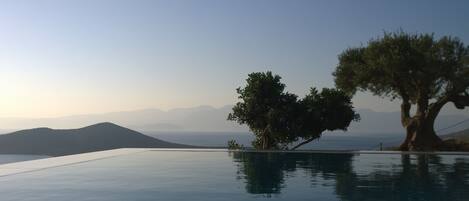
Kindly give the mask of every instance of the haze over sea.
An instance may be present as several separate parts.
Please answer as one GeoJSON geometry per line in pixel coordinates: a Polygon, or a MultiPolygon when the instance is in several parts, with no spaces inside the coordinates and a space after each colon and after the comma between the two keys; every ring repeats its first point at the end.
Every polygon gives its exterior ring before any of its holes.
{"type": "MultiPolygon", "coordinates": [[[[178,143],[205,146],[226,146],[228,140],[234,139],[245,146],[249,146],[254,137],[246,126],[240,126],[233,122],[227,121],[226,117],[232,106],[228,105],[218,108],[207,106],[202,106],[190,108],[182,108],[165,111],[153,109],[97,114],[80,115],[52,118],[0,118],[0,128],[6,129],[0,133],[8,133],[14,130],[41,127],[48,127],[58,129],[78,128],[101,122],[111,122],[143,133],[164,140],[178,143]]],[[[333,133],[324,133],[323,137],[303,147],[309,149],[325,149],[356,150],[379,149],[379,144],[383,143],[385,147],[398,145],[404,137],[404,132],[399,120],[400,112],[378,112],[367,109],[359,109],[358,113],[362,116],[360,122],[354,122],[347,132],[338,131],[333,133]]],[[[469,122],[442,131],[438,131],[468,118],[468,115],[450,114],[441,114],[437,120],[435,127],[439,135],[441,135],[469,128],[469,122]]]]}
{"type": "MultiPolygon", "coordinates": [[[[379,144],[382,143],[384,147],[397,146],[403,138],[403,134],[393,133],[360,134],[358,133],[326,133],[322,138],[306,145],[302,149],[334,150],[375,150],[379,149],[379,144]]],[[[228,140],[234,139],[245,146],[249,147],[251,146],[251,142],[254,138],[253,134],[246,132],[191,132],[158,131],[154,132],[144,132],[144,134],[160,139],[177,143],[188,144],[202,146],[217,146],[222,147],[226,146],[228,140]]]]}

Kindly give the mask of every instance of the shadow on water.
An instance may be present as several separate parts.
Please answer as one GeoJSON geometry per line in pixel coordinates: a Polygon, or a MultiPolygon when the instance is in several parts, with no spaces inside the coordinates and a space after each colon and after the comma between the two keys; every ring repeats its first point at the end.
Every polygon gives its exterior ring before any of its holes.
{"type": "MultiPolygon", "coordinates": [[[[307,178],[312,182],[326,180],[333,181],[335,194],[341,200],[359,201],[376,200],[380,201],[403,200],[423,200],[427,201],[440,200],[452,200],[456,201],[469,199],[469,157],[456,157],[449,162],[438,155],[401,155],[399,159],[384,167],[375,164],[365,165],[353,162],[358,157],[366,157],[366,155],[342,154],[278,153],[259,153],[233,152],[229,153],[238,166],[238,177],[246,183],[246,191],[251,194],[262,194],[268,197],[274,194],[281,194],[283,188],[289,187],[285,179],[288,174],[299,170],[306,171],[311,178],[307,178]]],[[[310,186],[315,189],[315,184],[310,186]]]]}

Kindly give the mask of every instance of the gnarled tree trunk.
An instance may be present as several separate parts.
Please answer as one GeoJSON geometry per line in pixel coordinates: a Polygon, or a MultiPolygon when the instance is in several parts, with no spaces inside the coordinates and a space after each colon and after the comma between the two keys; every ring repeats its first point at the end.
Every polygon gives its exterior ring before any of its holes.
{"type": "Polygon", "coordinates": [[[268,150],[275,149],[276,147],[276,143],[272,137],[271,135],[271,131],[269,127],[267,127],[262,131],[261,131],[260,135],[256,136],[258,137],[258,144],[259,142],[257,149],[268,150]]]}
{"type": "Polygon", "coordinates": [[[438,150],[442,144],[442,140],[436,134],[434,127],[435,120],[439,112],[443,106],[446,102],[446,100],[441,100],[435,103],[429,105],[426,103],[419,103],[417,110],[416,115],[410,118],[410,110],[411,106],[409,102],[404,99],[404,100],[401,106],[401,121],[406,131],[406,137],[404,142],[400,146],[400,150],[405,151],[429,151],[438,150]]]}
{"type": "Polygon", "coordinates": [[[433,127],[434,125],[434,119],[432,119],[421,117],[417,117],[412,119],[410,125],[405,126],[406,128],[406,138],[404,142],[400,145],[400,150],[405,151],[427,151],[438,150],[441,145],[442,141],[436,134],[433,127]]]}

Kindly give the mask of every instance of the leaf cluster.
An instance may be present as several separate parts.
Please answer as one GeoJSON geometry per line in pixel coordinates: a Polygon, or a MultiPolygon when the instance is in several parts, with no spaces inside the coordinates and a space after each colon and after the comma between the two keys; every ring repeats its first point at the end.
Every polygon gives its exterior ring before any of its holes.
{"type": "Polygon", "coordinates": [[[353,94],[357,91],[369,91],[376,95],[393,99],[398,98],[406,99],[412,103],[416,103],[420,99],[430,100],[439,98],[450,95],[460,95],[468,92],[469,86],[469,47],[464,45],[458,38],[446,36],[436,39],[433,34],[411,34],[400,31],[401,32],[385,33],[383,37],[370,40],[366,46],[347,49],[339,55],[339,63],[334,73],[336,86],[349,94],[353,94]]]}

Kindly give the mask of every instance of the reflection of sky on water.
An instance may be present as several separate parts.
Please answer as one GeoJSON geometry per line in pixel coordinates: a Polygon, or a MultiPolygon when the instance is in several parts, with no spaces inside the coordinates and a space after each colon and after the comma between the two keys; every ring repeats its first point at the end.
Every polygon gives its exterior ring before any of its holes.
{"type": "Polygon", "coordinates": [[[163,151],[145,151],[85,162],[72,164],[0,177],[0,192],[2,200],[45,200],[49,201],[74,200],[193,200],[197,201],[244,200],[285,200],[368,201],[420,200],[431,201],[441,200],[454,201],[465,200],[469,195],[469,156],[459,155],[411,155],[389,154],[336,154],[314,153],[257,153],[214,151],[163,151]]]}

